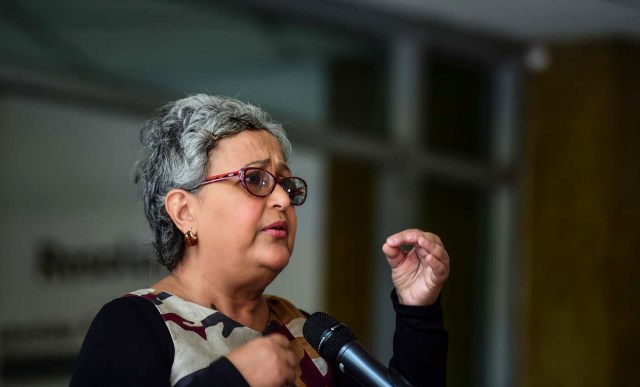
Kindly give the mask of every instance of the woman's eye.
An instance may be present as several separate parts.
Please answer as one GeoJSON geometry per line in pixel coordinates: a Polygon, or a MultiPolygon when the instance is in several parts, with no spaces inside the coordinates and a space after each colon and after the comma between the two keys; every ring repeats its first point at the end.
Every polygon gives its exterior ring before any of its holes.
{"type": "Polygon", "coordinates": [[[245,175],[245,180],[246,184],[256,186],[261,186],[266,184],[267,182],[265,176],[265,174],[258,172],[253,172],[245,175]]]}

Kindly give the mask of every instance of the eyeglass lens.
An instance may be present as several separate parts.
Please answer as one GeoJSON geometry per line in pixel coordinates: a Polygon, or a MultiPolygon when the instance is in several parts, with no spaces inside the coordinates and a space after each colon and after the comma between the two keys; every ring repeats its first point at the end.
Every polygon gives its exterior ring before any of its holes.
{"type": "MultiPolygon", "coordinates": [[[[251,169],[244,172],[244,181],[247,189],[253,194],[257,196],[268,196],[273,190],[276,183],[274,176],[262,169],[251,169]]],[[[295,177],[280,179],[280,184],[287,193],[293,205],[300,205],[306,200],[306,185],[302,179],[295,177]]]]}

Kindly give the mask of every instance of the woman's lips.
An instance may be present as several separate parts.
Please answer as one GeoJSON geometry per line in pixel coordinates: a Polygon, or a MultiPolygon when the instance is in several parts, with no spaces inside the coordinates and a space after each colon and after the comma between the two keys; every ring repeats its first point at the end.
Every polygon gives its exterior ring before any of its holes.
{"type": "Polygon", "coordinates": [[[288,231],[288,224],[284,221],[277,221],[270,224],[269,226],[265,227],[262,231],[275,238],[279,239],[286,238],[288,231]]]}

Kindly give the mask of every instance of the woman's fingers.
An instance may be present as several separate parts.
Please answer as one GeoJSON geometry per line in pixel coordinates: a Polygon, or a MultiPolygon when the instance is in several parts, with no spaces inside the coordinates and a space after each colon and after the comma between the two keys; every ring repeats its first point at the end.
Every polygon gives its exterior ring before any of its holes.
{"type": "Polygon", "coordinates": [[[419,245],[421,241],[425,246],[428,245],[424,242],[429,242],[433,244],[442,246],[442,242],[440,238],[435,234],[427,232],[417,229],[408,229],[392,235],[387,238],[386,243],[392,247],[400,247],[404,245],[410,245],[412,246],[419,245]]]}
{"type": "Polygon", "coordinates": [[[382,248],[392,269],[392,277],[400,302],[409,305],[431,305],[436,301],[441,288],[449,276],[449,256],[440,238],[435,234],[417,229],[407,229],[389,236],[382,248]]]}
{"type": "Polygon", "coordinates": [[[420,238],[418,241],[418,245],[421,249],[420,250],[424,249],[430,254],[434,255],[435,257],[446,265],[448,265],[449,261],[449,256],[441,242],[439,238],[435,234],[431,234],[434,238],[430,239],[426,237],[420,238]]]}
{"type": "Polygon", "coordinates": [[[416,254],[422,261],[426,260],[428,254],[432,254],[446,265],[448,265],[448,255],[445,250],[441,240],[437,235],[417,229],[407,229],[388,237],[382,248],[383,252],[388,259],[392,267],[395,267],[404,260],[399,258],[403,258],[407,255],[407,251],[403,250],[403,246],[409,246],[413,248],[416,254]]]}
{"type": "Polygon", "coordinates": [[[391,246],[387,243],[382,245],[382,250],[386,257],[389,264],[392,269],[396,267],[402,263],[406,254],[401,248],[391,246]]]}
{"type": "Polygon", "coordinates": [[[390,246],[395,247],[399,247],[403,245],[411,245],[415,244],[423,233],[421,230],[415,229],[408,229],[392,235],[387,238],[387,242],[390,246]]]}
{"type": "Polygon", "coordinates": [[[446,265],[441,261],[437,259],[438,258],[433,255],[429,254],[427,258],[427,261],[429,265],[433,271],[436,276],[440,278],[446,275],[448,270],[446,265]]]}

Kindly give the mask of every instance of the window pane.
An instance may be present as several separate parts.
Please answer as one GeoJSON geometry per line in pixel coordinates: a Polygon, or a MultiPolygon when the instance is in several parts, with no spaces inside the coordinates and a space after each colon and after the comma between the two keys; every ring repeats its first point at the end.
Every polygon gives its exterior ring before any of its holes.
{"type": "Polygon", "coordinates": [[[426,145],[434,150],[444,152],[449,151],[459,155],[477,159],[488,159],[489,130],[490,82],[488,69],[481,64],[465,59],[435,53],[430,55],[426,65],[426,83],[428,110],[425,118],[426,126],[426,145]]]}
{"type": "Polygon", "coordinates": [[[377,99],[380,95],[376,57],[385,49],[382,41],[348,28],[323,22],[321,16],[315,17],[292,14],[286,17],[269,7],[249,7],[243,2],[146,1],[142,2],[62,2],[24,1],[21,6],[26,14],[50,27],[25,30],[24,23],[0,23],[0,53],[21,65],[30,68],[45,68],[87,77],[134,90],[152,90],[161,95],[178,96],[203,92],[231,96],[260,105],[280,119],[284,115],[295,124],[299,122],[361,128],[370,128],[371,124],[360,120],[366,119],[379,123],[368,112],[378,112],[377,99]],[[332,96],[350,96],[337,104],[332,102],[332,96]],[[352,116],[357,117],[357,126],[346,121],[352,116]]]}
{"type": "Polygon", "coordinates": [[[385,68],[385,59],[382,48],[376,52],[366,50],[347,56],[334,59],[330,64],[329,85],[330,116],[332,127],[343,128],[351,132],[368,136],[384,137],[387,119],[386,113],[387,100],[385,68]]]}

